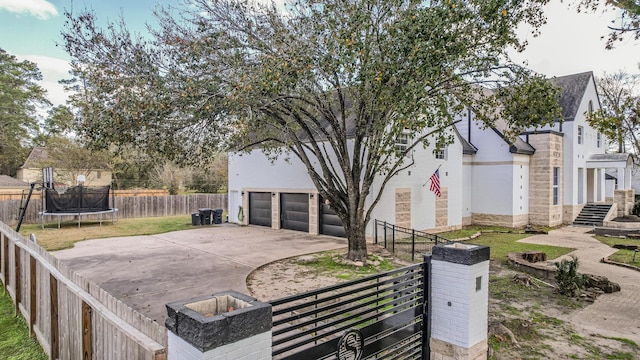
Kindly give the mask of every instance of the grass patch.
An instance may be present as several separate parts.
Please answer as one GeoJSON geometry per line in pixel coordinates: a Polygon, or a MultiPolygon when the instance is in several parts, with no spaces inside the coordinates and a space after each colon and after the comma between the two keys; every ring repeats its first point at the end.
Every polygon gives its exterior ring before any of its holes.
{"type": "MultiPolygon", "coordinates": [[[[608,259],[614,261],[640,267],[640,253],[635,254],[635,261],[633,261],[634,255],[634,251],[632,250],[620,249],[615,253],[609,256],[608,259]]],[[[624,239],[602,236],[595,236],[596,239],[605,244],[611,247],[615,245],[636,245],[640,246],[640,239],[634,239],[628,238],[624,239]]]]}
{"type": "Polygon", "coordinates": [[[41,359],[46,360],[48,358],[38,343],[34,338],[30,338],[27,324],[21,316],[14,316],[14,305],[11,299],[4,291],[4,285],[0,285],[0,358],[10,360],[36,360],[41,359]]]}
{"type": "Polygon", "coordinates": [[[83,221],[79,229],[76,222],[63,223],[60,229],[54,228],[48,228],[42,229],[39,224],[32,224],[22,226],[20,233],[24,236],[28,238],[31,233],[35,234],[39,245],[49,251],[59,250],[73,247],[73,244],[79,241],[93,239],[128,236],[148,235],[164,233],[174,231],[193,229],[190,215],[181,215],[177,216],[124,219],[118,219],[115,225],[105,220],[101,227],[99,222],[87,221],[83,221]]]}
{"type": "Polygon", "coordinates": [[[392,270],[400,266],[393,263],[382,257],[372,254],[368,256],[366,265],[362,266],[357,266],[352,263],[344,261],[344,255],[337,251],[327,251],[320,254],[311,260],[300,262],[301,265],[312,268],[317,273],[325,275],[334,276],[342,280],[351,280],[392,270]]]}
{"type": "Polygon", "coordinates": [[[547,254],[547,259],[555,259],[568,253],[576,249],[569,248],[543,245],[529,244],[520,242],[516,242],[531,235],[525,234],[483,233],[481,236],[471,241],[474,244],[490,246],[491,250],[491,258],[503,261],[507,261],[507,253],[514,252],[541,251],[547,254]]]}

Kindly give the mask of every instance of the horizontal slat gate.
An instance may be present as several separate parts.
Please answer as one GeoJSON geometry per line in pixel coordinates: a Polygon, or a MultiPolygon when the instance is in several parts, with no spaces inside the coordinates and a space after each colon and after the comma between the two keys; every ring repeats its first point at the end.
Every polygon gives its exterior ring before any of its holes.
{"type": "MultiPolygon", "coordinates": [[[[336,359],[341,338],[348,332],[357,332],[363,340],[362,359],[422,359],[424,321],[425,313],[425,267],[423,263],[298,295],[272,301],[273,313],[273,359],[336,359]]],[[[347,344],[347,350],[354,344],[347,344]]]]}

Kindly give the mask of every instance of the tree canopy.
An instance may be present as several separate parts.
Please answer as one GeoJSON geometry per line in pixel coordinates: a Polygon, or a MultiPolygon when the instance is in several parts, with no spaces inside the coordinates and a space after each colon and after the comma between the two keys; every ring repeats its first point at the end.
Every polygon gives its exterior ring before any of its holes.
{"type": "Polygon", "coordinates": [[[35,63],[27,61],[18,61],[16,57],[0,48],[0,174],[15,176],[17,170],[23,163],[28,153],[28,149],[31,139],[38,131],[37,110],[39,106],[46,106],[50,104],[46,97],[46,91],[36,83],[43,78],[35,63]]]}
{"type": "Polygon", "coordinates": [[[640,99],[637,92],[637,88],[640,81],[640,75],[633,75],[620,71],[612,74],[605,74],[596,80],[597,86],[602,104],[602,108],[589,115],[587,119],[589,124],[617,144],[617,151],[621,153],[629,151],[637,158],[640,154],[640,139],[638,135],[640,128],[640,99]]]}
{"type": "Polygon", "coordinates": [[[507,135],[514,137],[523,129],[553,122],[558,116],[558,90],[546,80],[509,61],[508,49],[524,49],[514,30],[525,23],[536,31],[545,19],[541,10],[548,0],[521,1],[489,0],[462,1],[370,0],[302,0],[287,4],[284,9],[249,1],[193,0],[178,8],[157,8],[158,27],[147,35],[131,34],[122,20],[100,29],[93,12],[67,13],[67,24],[62,36],[81,90],[73,100],[80,112],[80,132],[95,146],[131,143],[176,160],[189,161],[221,148],[250,149],[258,146],[275,157],[287,152],[302,161],[320,194],[329,201],[342,220],[349,239],[349,258],[362,259],[366,254],[365,227],[388,179],[411,164],[413,149],[433,141],[440,146],[452,140],[444,130],[452,125],[464,107],[471,107],[488,127],[499,117],[509,125],[507,135]],[[405,149],[394,147],[398,136],[406,134],[411,141],[405,149]],[[382,188],[371,188],[375,177],[381,177],[382,188]],[[373,203],[367,205],[366,198],[373,191],[373,203]]]}

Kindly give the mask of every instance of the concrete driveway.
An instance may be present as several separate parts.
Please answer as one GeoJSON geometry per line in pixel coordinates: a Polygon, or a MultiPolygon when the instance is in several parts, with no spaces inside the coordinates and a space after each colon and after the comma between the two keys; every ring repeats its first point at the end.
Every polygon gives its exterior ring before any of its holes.
{"type": "Polygon", "coordinates": [[[98,284],[104,289],[136,310],[163,325],[166,318],[165,304],[171,302],[231,289],[247,294],[246,279],[250,272],[263,265],[279,259],[316,252],[346,247],[346,240],[325,236],[314,236],[301,232],[286,230],[277,230],[256,226],[243,227],[229,224],[213,227],[200,227],[195,229],[155,235],[99,239],[76,243],[74,248],[52,253],[60,260],[86,278],[98,284]]]}

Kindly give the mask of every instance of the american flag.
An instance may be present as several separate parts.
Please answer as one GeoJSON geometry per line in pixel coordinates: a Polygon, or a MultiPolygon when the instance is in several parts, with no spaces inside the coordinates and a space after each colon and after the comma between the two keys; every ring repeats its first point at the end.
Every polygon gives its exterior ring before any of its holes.
{"type": "Polygon", "coordinates": [[[439,176],[439,170],[438,168],[430,178],[431,183],[430,187],[430,191],[434,192],[434,194],[438,197],[442,196],[441,195],[440,183],[439,176]]]}

